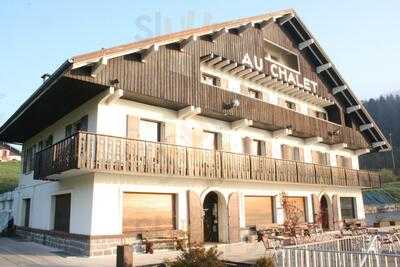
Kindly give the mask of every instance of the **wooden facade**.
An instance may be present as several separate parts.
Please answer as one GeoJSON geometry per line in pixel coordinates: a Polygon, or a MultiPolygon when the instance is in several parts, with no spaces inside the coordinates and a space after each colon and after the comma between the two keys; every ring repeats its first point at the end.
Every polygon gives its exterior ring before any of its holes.
{"type": "MultiPolygon", "coordinates": [[[[253,127],[269,130],[281,129],[290,126],[293,130],[293,136],[303,138],[322,136],[325,144],[347,143],[349,149],[360,149],[369,147],[368,140],[354,127],[346,127],[343,110],[338,103],[326,109],[334,111],[331,117],[334,123],[305,115],[285,108],[264,102],[212,86],[201,83],[200,79],[201,73],[200,67],[202,58],[211,54],[216,54],[233,61],[241,63],[244,55],[248,54],[250,58],[265,58],[264,44],[265,39],[271,40],[298,55],[300,70],[302,76],[312,79],[318,83],[318,88],[316,95],[334,101],[330,88],[317,74],[314,66],[307,58],[306,54],[296,48],[296,44],[282,28],[276,23],[272,23],[263,29],[251,28],[239,36],[231,31],[212,42],[209,37],[203,36],[196,41],[188,45],[181,51],[173,44],[162,46],[155,52],[147,57],[144,63],[140,61],[140,55],[136,53],[110,59],[106,67],[94,77],[90,76],[93,67],[89,66],[69,70],[65,75],[67,77],[104,86],[110,86],[110,81],[119,80],[115,86],[124,90],[123,98],[177,110],[189,106],[196,106],[202,109],[201,115],[227,121],[233,121],[245,118],[254,121],[253,127]],[[233,99],[238,99],[241,103],[239,107],[232,110],[227,114],[224,110],[224,103],[233,99]]],[[[263,72],[268,76],[269,70],[264,68],[263,72]]]]}
{"type": "Polygon", "coordinates": [[[79,132],[56,144],[36,153],[34,175],[36,179],[51,179],[52,175],[59,174],[68,170],[79,169],[95,172],[126,173],[195,178],[218,179],[237,181],[272,182],[364,187],[380,187],[380,175],[376,172],[355,170],[287,160],[274,159],[263,156],[257,156],[227,152],[220,150],[211,150],[173,145],[164,143],[157,143],[133,139],[101,135],[83,132],[79,132]]]}

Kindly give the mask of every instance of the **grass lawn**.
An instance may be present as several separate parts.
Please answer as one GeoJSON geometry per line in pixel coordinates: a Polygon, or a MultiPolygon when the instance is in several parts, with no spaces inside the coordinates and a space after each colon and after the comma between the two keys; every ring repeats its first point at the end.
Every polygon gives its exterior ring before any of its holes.
{"type": "Polygon", "coordinates": [[[19,162],[0,162],[0,193],[6,192],[11,190],[15,188],[18,184],[18,180],[20,175],[21,169],[21,163],[19,162]]]}

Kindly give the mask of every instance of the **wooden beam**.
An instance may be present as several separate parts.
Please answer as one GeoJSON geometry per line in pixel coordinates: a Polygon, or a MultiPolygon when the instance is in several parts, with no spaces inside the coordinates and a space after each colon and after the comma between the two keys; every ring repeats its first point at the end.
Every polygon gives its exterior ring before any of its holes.
{"type": "Polygon", "coordinates": [[[235,74],[239,72],[244,70],[246,67],[242,65],[242,66],[235,67],[234,69],[230,70],[230,74],[234,75],[235,74]]]}
{"type": "Polygon", "coordinates": [[[121,89],[115,89],[114,87],[110,87],[110,93],[111,93],[105,100],[105,104],[109,105],[113,103],[117,100],[121,98],[124,94],[124,91],[121,89]]]}
{"type": "Polygon", "coordinates": [[[284,24],[288,22],[292,19],[293,19],[295,15],[293,13],[289,13],[291,14],[288,14],[283,17],[279,20],[279,24],[282,26],[284,24]]]}
{"type": "Polygon", "coordinates": [[[385,141],[379,141],[381,142],[376,142],[372,143],[372,147],[375,148],[380,147],[387,144],[386,143],[385,141]]]}
{"type": "Polygon", "coordinates": [[[240,119],[242,120],[238,120],[231,123],[231,129],[236,130],[243,128],[252,126],[253,125],[253,121],[252,120],[244,119],[240,119]]]}
{"type": "Polygon", "coordinates": [[[156,44],[153,44],[152,46],[147,49],[145,49],[140,52],[139,53],[141,57],[141,62],[145,62],[147,57],[153,53],[157,52],[159,48],[160,47],[156,44]]]}
{"type": "Polygon", "coordinates": [[[299,50],[302,50],[314,43],[314,39],[310,38],[312,39],[309,39],[300,43],[298,46],[299,50]]]}
{"type": "Polygon", "coordinates": [[[214,69],[215,68],[219,69],[230,64],[231,61],[228,59],[224,60],[222,60],[222,61],[214,65],[214,69]]]}
{"type": "Polygon", "coordinates": [[[339,86],[332,89],[332,94],[335,95],[348,89],[347,85],[341,85],[343,86],[339,86]]]}
{"type": "Polygon", "coordinates": [[[106,66],[108,62],[108,60],[107,59],[103,57],[104,58],[102,58],[97,62],[93,65],[92,69],[91,74],[92,77],[96,77],[98,73],[102,71],[106,66]]]}
{"type": "Polygon", "coordinates": [[[258,80],[257,83],[258,83],[262,84],[271,80],[272,80],[272,77],[271,76],[268,76],[264,77],[258,80]]]}
{"type": "Polygon", "coordinates": [[[256,82],[260,80],[266,76],[264,73],[261,73],[255,76],[250,79],[252,82],[256,82]]]}
{"type": "Polygon", "coordinates": [[[267,20],[264,20],[255,24],[255,28],[256,27],[261,30],[274,22],[275,22],[275,18],[271,18],[267,20]]]}
{"type": "Polygon", "coordinates": [[[310,145],[319,143],[323,142],[323,138],[318,136],[319,137],[314,137],[306,138],[304,141],[304,142],[306,145],[310,145]]]}
{"type": "Polygon", "coordinates": [[[236,73],[237,76],[240,77],[241,77],[250,73],[254,71],[253,70],[249,68],[247,69],[245,69],[241,71],[236,73]]]}
{"type": "Polygon", "coordinates": [[[277,78],[273,78],[269,80],[262,83],[261,84],[266,87],[276,83],[279,82],[277,78]]]}
{"type": "Polygon", "coordinates": [[[192,106],[188,106],[178,111],[178,119],[181,119],[186,120],[192,118],[197,115],[200,114],[201,114],[201,108],[199,107],[192,106]]]}
{"type": "Polygon", "coordinates": [[[219,57],[216,57],[206,62],[207,65],[211,66],[222,61],[222,57],[221,56],[217,56],[219,57]]]}
{"type": "Polygon", "coordinates": [[[322,72],[327,70],[332,67],[332,65],[329,61],[329,63],[324,64],[317,67],[316,70],[316,71],[318,74],[322,72]]]}
{"type": "Polygon", "coordinates": [[[235,33],[240,36],[241,35],[247,30],[253,27],[254,27],[254,23],[250,22],[250,23],[240,26],[237,28],[236,29],[235,33]]]}
{"type": "Polygon", "coordinates": [[[244,79],[250,79],[254,77],[259,75],[258,71],[253,71],[247,74],[242,77],[244,79]]]}
{"type": "Polygon", "coordinates": [[[334,144],[329,147],[334,150],[339,149],[344,149],[348,147],[348,144],[344,143],[336,143],[338,144],[334,144]]]}
{"type": "Polygon", "coordinates": [[[238,63],[234,62],[233,62],[228,65],[221,68],[221,71],[228,71],[226,72],[230,71],[238,66],[238,63]]]}
{"type": "Polygon", "coordinates": [[[354,153],[358,156],[365,154],[370,153],[370,149],[366,148],[364,149],[359,149],[354,151],[354,153]]]}
{"type": "Polygon", "coordinates": [[[212,42],[216,42],[214,41],[223,35],[229,32],[228,31],[226,28],[222,28],[224,29],[221,29],[212,33],[211,35],[210,33],[210,38],[212,42]]]}
{"type": "Polygon", "coordinates": [[[278,138],[288,136],[292,134],[292,130],[287,128],[283,128],[285,129],[276,130],[272,132],[272,137],[274,138],[278,138]]]}
{"type": "Polygon", "coordinates": [[[361,105],[357,105],[349,107],[346,108],[346,112],[349,114],[356,111],[361,109],[361,105]]]}
{"type": "Polygon", "coordinates": [[[359,129],[361,130],[359,131],[364,131],[370,129],[374,127],[373,123],[370,123],[366,124],[360,125],[359,129]]]}
{"type": "Polygon", "coordinates": [[[183,51],[184,48],[191,43],[197,41],[197,38],[199,38],[195,35],[190,36],[189,38],[185,39],[180,42],[179,42],[178,46],[180,51],[183,51]]]}

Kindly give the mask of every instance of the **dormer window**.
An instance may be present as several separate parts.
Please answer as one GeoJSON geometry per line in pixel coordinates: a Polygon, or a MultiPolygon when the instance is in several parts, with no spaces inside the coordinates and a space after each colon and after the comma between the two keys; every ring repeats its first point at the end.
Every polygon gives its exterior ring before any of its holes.
{"type": "Polygon", "coordinates": [[[214,86],[218,86],[218,88],[221,84],[221,80],[220,78],[206,73],[202,73],[201,76],[201,82],[202,82],[209,85],[214,86]]]}
{"type": "Polygon", "coordinates": [[[265,40],[265,42],[264,46],[267,57],[267,59],[273,62],[291,69],[298,72],[299,70],[299,60],[297,54],[294,53],[268,40],[265,40]]]}

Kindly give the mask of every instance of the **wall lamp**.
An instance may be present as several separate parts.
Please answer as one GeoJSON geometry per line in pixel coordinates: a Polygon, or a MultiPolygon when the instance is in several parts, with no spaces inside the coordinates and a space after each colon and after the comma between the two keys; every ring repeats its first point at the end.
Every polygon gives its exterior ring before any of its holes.
{"type": "Polygon", "coordinates": [[[239,106],[240,105],[240,101],[238,99],[234,99],[228,102],[224,102],[223,105],[223,109],[226,111],[230,110],[239,106]]]}

